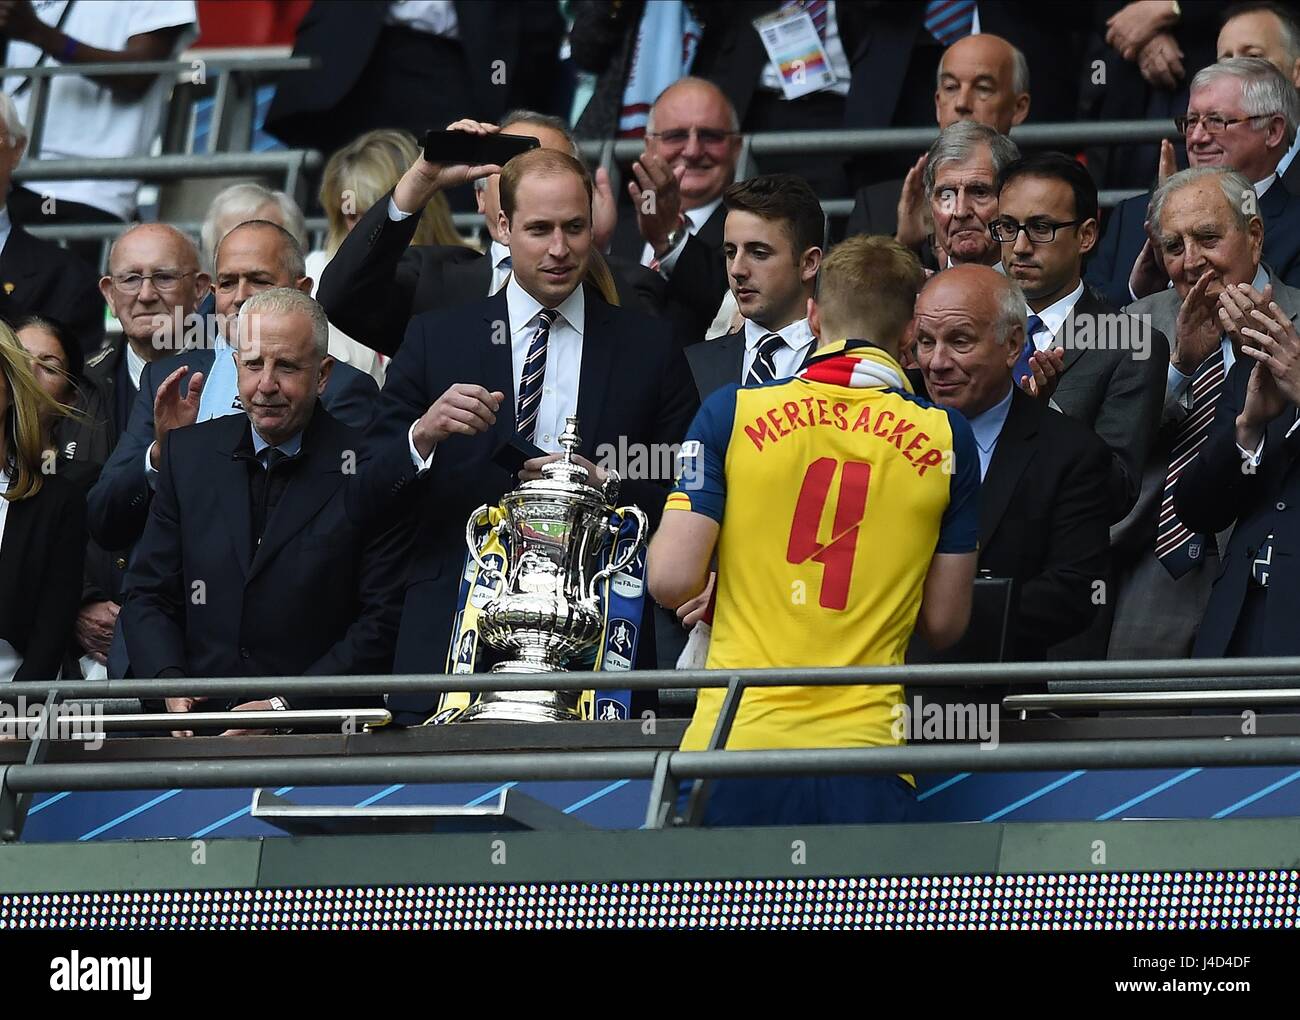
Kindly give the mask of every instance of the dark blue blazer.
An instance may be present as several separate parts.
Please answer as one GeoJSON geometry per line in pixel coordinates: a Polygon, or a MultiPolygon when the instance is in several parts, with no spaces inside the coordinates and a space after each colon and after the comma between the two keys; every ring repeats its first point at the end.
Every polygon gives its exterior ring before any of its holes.
{"type": "MultiPolygon", "coordinates": [[[[413,317],[398,353],[390,364],[375,421],[367,435],[368,461],[357,474],[358,512],[369,518],[407,500],[418,501],[417,527],[394,666],[396,673],[443,672],[465,554],[465,527],[470,513],[483,503],[494,504],[519,481],[492,460],[493,452],[516,432],[510,343],[492,343],[494,324],[509,320],[504,290],[490,299],[413,317]],[[409,426],[456,382],[476,383],[507,396],[493,429],[476,436],[451,436],[437,447],[429,472],[417,478],[408,447],[409,426]]],[[[604,303],[593,290],[587,289],[577,412],[581,455],[598,462],[601,444],[680,444],[699,404],[687,364],[666,323],[604,303]]],[[[672,479],[624,479],[619,503],[634,503],[657,522],[672,479]]],[[[390,699],[390,705],[416,712],[432,708],[431,698],[390,699]]],[[[650,627],[640,641],[639,659],[653,663],[654,637],[650,627]]]]}
{"type": "MultiPolygon", "coordinates": [[[[135,676],[153,678],[172,671],[198,677],[371,674],[389,672],[400,609],[402,570],[410,548],[410,528],[397,521],[384,528],[359,525],[347,512],[346,453],[360,449],[362,433],[331,418],[318,401],[298,457],[288,464],[288,482],[254,552],[250,492],[251,428],[245,415],[230,415],[171,432],[166,439],[156,493],[128,575],[123,629],[135,676]],[[202,581],[201,600],[194,590],[202,581]]],[[[338,700],[293,698],[292,708],[341,704],[338,700]]],[[[380,705],[382,691],[362,701],[380,705]]]]}
{"type": "MultiPolygon", "coordinates": [[[[1129,276],[1146,240],[1144,227],[1151,194],[1126,199],[1112,210],[1102,239],[1091,255],[1084,275],[1085,281],[1114,305],[1121,307],[1132,303],[1133,299],[1129,291],[1129,276]]],[[[1300,198],[1290,192],[1279,178],[1259,200],[1259,211],[1265,227],[1262,258],[1285,283],[1300,287],[1300,198]]]]}
{"type": "MultiPolygon", "coordinates": [[[[158,388],[171,373],[183,365],[191,370],[181,381],[182,394],[188,394],[189,380],[195,372],[210,373],[215,351],[205,348],[184,352],[146,365],[129,422],[88,497],[88,527],[95,540],[107,550],[127,550],[139,539],[147,519],[152,492],[144,473],[144,455],[154,438],[153,406],[158,388]]],[[[346,364],[335,362],[321,400],[328,412],[344,424],[363,430],[370,424],[379,388],[371,377],[346,364]]]]}
{"type": "Polygon", "coordinates": [[[1224,657],[1243,612],[1253,560],[1267,536],[1273,534],[1273,553],[1262,628],[1251,628],[1264,636],[1265,647],[1257,652],[1271,657],[1300,655],[1300,629],[1295,625],[1300,613],[1300,442],[1300,429],[1287,440],[1286,435],[1298,418],[1292,403],[1268,425],[1261,462],[1253,472],[1243,470],[1244,461],[1236,445],[1235,421],[1244,404],[1248,379],[1256,362],[1244,356],[1238,358],[1228,375],[1209,435],[1193,462],[1183,471],[1174,491],[1175,511],[1186,526],[1199,532],[1217,534],[1235,523],[1193,647],[1195,657],[1224,657]]]}

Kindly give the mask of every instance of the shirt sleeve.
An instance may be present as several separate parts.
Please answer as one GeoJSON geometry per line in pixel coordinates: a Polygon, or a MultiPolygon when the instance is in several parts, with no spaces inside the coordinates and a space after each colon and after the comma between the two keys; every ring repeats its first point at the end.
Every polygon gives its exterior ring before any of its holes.
{"type": "Polygon", "coordinates": [[[388,202],[388,218],[392,221],[397,222],[401,222],[415,214],[402,211],[396,204],[394,198],[390,196],[388,202]]]}
{"type": "Polygon", "coordinates": [[[160,0],[160,2],[137,2],[125,6],[128,13],[128,37],[139,35],[166,28],[196,24],[198,20],[196,5],[192,0],[160,0]]]}
{"type": "Polygon", "coordinates": [[[665,510],[684,510],[699,513],[721,524],[726,494],[725,469],[726,456],[735,416],[737,384],[729,384],[710,395],[701,407],[690,427],[678,458],[676,482],[666,501],[665,510]]]}
{"type": "Polygon", "coordinates": [[[962,554],[978,550],[980,473],[978,450],[969,424],[959,412],[949,408],[945,410],[948,416],[952,439],[953,452],[949,504],[942,519],[938,541],[935,552],[939,554],[962,554]]]}
{"type": "Polygon", "coordinates": [[[413,463],[417,470],[417,475],[422,474],[429,469],[437,448],[436,443],[427,458],[421,458],[414,442],[414,430],[420,419],[416,419],[411,425],[408,431],[408,447],[413,463]]]}

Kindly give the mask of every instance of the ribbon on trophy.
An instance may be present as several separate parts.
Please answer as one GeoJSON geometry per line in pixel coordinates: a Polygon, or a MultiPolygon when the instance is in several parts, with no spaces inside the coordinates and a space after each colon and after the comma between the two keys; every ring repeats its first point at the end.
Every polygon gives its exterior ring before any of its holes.
{"type": "MultiPolygon", "coordinates": [[[[643,616],[645,589],[644,578],[646,551],[643,545],[625,568],[604,580],[600,593],[604,624],[593,667],[597,671],[621,672],[632,669],[635,664],[643,616]]],[[[582,718],[606,721],[629,719],[631,711],[631,691],[625,688],[584,690],[579,704],[582,718]]],[[[611,527],[619,527],[617,537],[602,551],[600,567],[625,559],[640,537],[636,516],[619,507],[611,517],[611,527]]]]}
{"type": "MultiPolygon", "coordinates": [[[[467,552],[461,578],[445,673],[453,675],[474,673],[481,657],[479,615],[504,587],[512,554],[500,537],[506,514],[500,507],[489,507],[485,522],[487,529],[478,551],[487,571],[467,552]]],[[[603,625],[593,660],[575,663],[579,668],[615,672],[632,669],[639,644],[645,593],[645,549],[643,545],[626,567],[602,581],[599,592],[603,625]]],[[[624,688],[583,690],[579,703],[582,719],[613,720],[630,717],[631,691],[624,688]]],[[[620,508],[611,515],[609,526],[618,528],[617,536],[601,550],[599,569],[626,558],[641,536],[637,515],[620,508]]],[[[454,691],[441,694],[436,712],[423,725],[436,725],[453,721],[477,699],[470,692],[454,691]]]]}

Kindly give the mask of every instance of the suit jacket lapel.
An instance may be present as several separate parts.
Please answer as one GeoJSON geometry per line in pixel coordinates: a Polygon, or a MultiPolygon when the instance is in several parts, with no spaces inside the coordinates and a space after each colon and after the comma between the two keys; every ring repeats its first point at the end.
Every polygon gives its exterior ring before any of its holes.
{"type": "Polygon", "coordinates": [[[1037,431],[1037,422],[1044,410],[1027,395],[1017,389],[1013,394],[1008,414],[996,444],[981,490],[980,527],[980,548],[987,548],[996,533],[1021,477],[1029,466],[1034,456],[1034,447],[1030,441],[1037,431]]]}
{"type": "Polygon", "coordinates": [[[1092,294],[1086,286],[1083,293],[1073,307],[1052,340],[1052,346],[1061,348],[1064,354],[1061,375],[1068,371],[1083,353],[1083,347],[1076,342],[1067,347],[1061,342],[1064,336],[1075,336],[1077,327],[1076,316],[1084,315],[1093,317],[1093,335],[1095,340],[1098,315],[1108,311],[1092,294]]]}
{"type": "MultiPolygon", "coordinates": [[[[279,504],[269,519],[246,576],[246,580],[251,582],[288,541],[299,534],[320,509],[338,490],[342,483],[342,464],[336,444],[330,442],[330,422],[322,420],[323,410],[318,402],[305,435],[298,463],[293,466],[279,504]]],[[[247,486],[245,486],[246,521],[249,515],[247,508],[247,486]]]]}
{"type": "Polygon", "coordinates": [[[231,540],[233,557],[246,581],[250,567],[251,528],[250,492],[247,463],[236,456],[251,428],[245,415],[232,416],[228,417],[232,425],[219,443],[213,445],[218,521],[212,522],[213,527],[219,527],[231,540]]]}
{"type": "Polygon", "coordinates": [[[589,289],[585,296],[584,324],[577,407],[578,431],[581,441],[580,452],[591,460],[596,436],[600,434],[600,425],[611,375],[614,367],[616,342],[608,323],[613,310],[589,289]]]}
{"type": "MultiPolygon", "coordinates": [[[[505,398],[498,414],[495,429],[498,444],[514,435],[516,428],[514,396],[515,384],[511,337],[513,326],[510,321],[504,288],[492,297],[484,316],[485,334],[481,344],[480,375],[486,390],[503,392],[505,398]],[[496,342],[496,334],[503,322],[505,330],[504,342],[496,342]]],[[[487,257],[476,262],[488,263],[487,257]]]]}

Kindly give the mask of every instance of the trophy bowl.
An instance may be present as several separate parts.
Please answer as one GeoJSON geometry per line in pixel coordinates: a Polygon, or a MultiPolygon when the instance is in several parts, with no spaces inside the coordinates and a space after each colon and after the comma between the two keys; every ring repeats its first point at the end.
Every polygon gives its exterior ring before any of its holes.
{"type": "MultiPolygon", "coordinates": [[[[588,483],[588,471],[571,458],[579,443],[575,418],[570,417],[559,441],[565,449],[562,458],[542,467],[543,478],[525,482],[502,498],[500,520],[492,527],[509,554],[504,571],[484,561],[479,552],[492,514],[486,505],[474,512],[467,525],[466,542],[482,573],[497,576],[497,591],[478,616],[481,640],[508,656],[492,668],[493,673],[533,674],[568,671],[568,662],[591,656],[601,639],[605,621],[599,592],[604,581],[631,564],[649,531],[645,514],[633,507],[614,509],[620,480],[612,473],[602,489],[588,483]],[[619,556],[613,555],[623,515],[632,515],[639,525],[636,537],[619,556]],[[609,563],[602,568],[601,559],[608,553],[609,563]]],[[[509,691],[485,693],[462,713],[456,721],[562,721],[579,719],[580,690],[570,691],[509,691]]]]}

